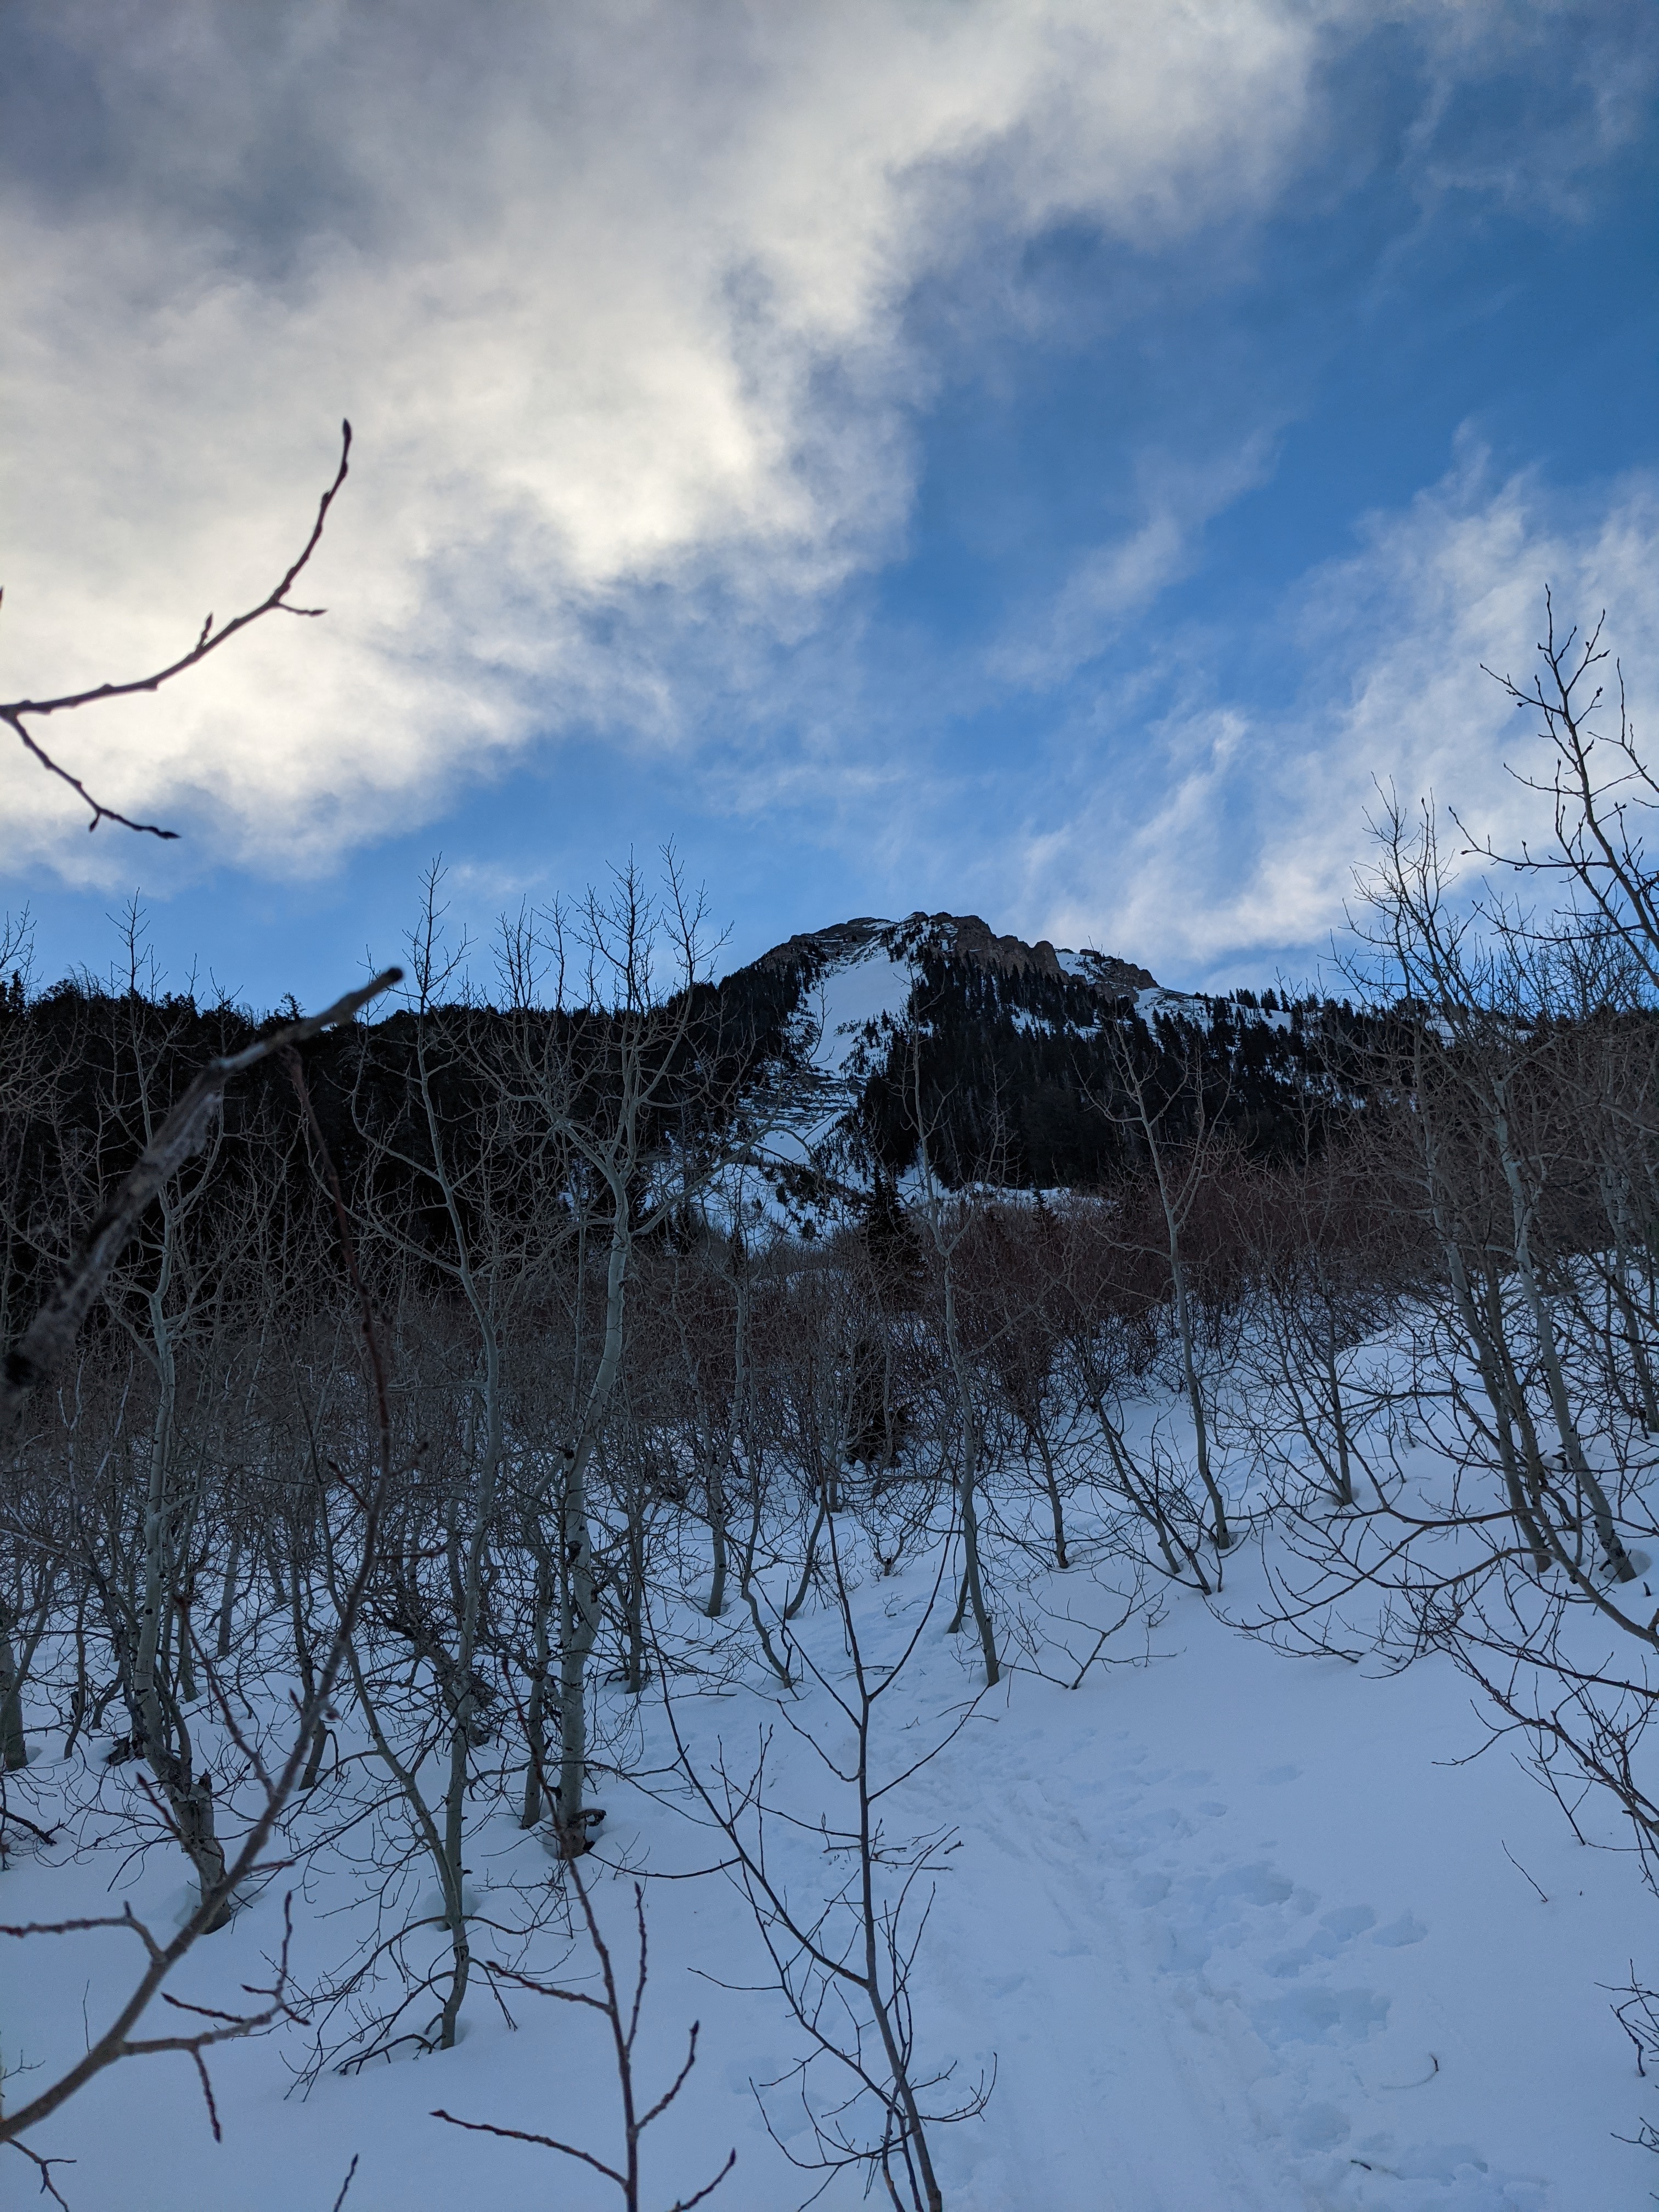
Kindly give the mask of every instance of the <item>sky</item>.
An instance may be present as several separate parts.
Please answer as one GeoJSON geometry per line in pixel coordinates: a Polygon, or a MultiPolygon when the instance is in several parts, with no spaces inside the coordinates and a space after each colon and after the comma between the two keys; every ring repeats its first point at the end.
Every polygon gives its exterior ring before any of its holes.
{"type": "Polygon", "coordinates": [[[441,858],[449,927],[485,948],[496,915],[547,903],[671,843],[724,937],[717,968],[848,915],[977,911],[999,930],[1121,954],[1185,988],[1315,977],[1340,930],[1381,787],[1426,794],[1503,842],[1537,826],[1522,785],[1538,740],[1481,666],[1526,674],[1550,589],[1565,620],[1605,617],[1640,733],[1659,695],[1659,12],[1641,0],[10,0],[0,11],[0,697],[48,696],[143,674],[271,586],[302,543],[350,418],[353,465],[301,594],[323,619],[270,618],[156,696],[91,708],[39,732],[106,803],[178,830],[171,844],[100,825],[15,747],[0,775],[0,906],[33,919],[36,979],[108,968],[131,901],[168,987],[314,1005],[398,951],[429,864],[441,858]]]}

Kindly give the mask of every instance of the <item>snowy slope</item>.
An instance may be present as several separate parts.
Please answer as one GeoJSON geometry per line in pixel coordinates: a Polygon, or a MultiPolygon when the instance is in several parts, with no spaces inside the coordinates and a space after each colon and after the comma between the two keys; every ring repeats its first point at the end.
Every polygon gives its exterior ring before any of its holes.
{"type": "MultiPolygon", "coordinates": [[[[995,2062],[996,2087],[982,2119],[937,2134],[946,2203],[957,2212],[1594,2212],[1647,2203],[1655,2161],[1626,2145],[1648,2099],[1601,1986],[1621,1981],[1653,1911],[1627,1856],[1580,1848],[1549,1800],[1504,1757],[1458,1765],[1482,1740],[1460,1679],[1437,1660],[1392,1679],[1336,1660],[1288,1661],[1178,1593],[1141,1663],[1097,1667],[1075,1691],[1018,1674],[889,1807],[893,1832],[958,1829],[917,1972],[918,2047],[969,2082],[995,2062]]],[[[77,2161],[57,2178],[76,2212],[285,2212],[331,2206],[355,2154],[349,2212],[528,2212],[615,2203],[606,2184],[546,2152],[446,2127],[431,2110],[613,2146],[614,2093],[599,2036],[576,2008],[513,1994],[514,2027],[480,1987],[458,2050],[291,2088],[306,2040],[299,2030],[221,2052],[212,2065],[225,2141],[216,2145],[186,2063],[152,2059],[105,2075],[35,2142],[77,2161]]],[[[703,2024],[698,2064],[678,2106],[647,2141],[648,2205],[665,2207],[738,2149],[738,2168],[714,2200],[730,2212],[783,2212],[811,2187],[767,2135],[749,2084],[776,2078],[801,2051],[740,1899],[718,1871],[675,1881],[720,1856],[659,1776],[655,1788],[613,1787],[602,1858],[647,1870],[652,1952],[641,2070],[658,2088],[672,2075],[693,2017],[703,2024]]],[[[75,1936],[12,1954],[5,1993],[6,2063],[58,2063],[108,2007],[134,1947],[112,1936],[75,1936]]],[[[0,1880],[7,1920],[107,1911],[121,1899],[162,1923],[184,1900],[176,1859],[90,1847],[76,1864],[60,1850],[17,1860],[0,1880]]],[[[972,1693],[971,1650],[932,1626],[884,1753],[912,1754],[972,1693]]],[[[192,1959],[179,1994],[223,2003],[238,1983],[264,1981],[281,1917],[275,1888],[192,1959]]],[[[776,1705],[754,1677],[743,1688],[680,1705],[697,1757],[746,1759],[776,1705]]],[[[318,1967],[371,1909],[320,1862],[299,1909],[301,1972],[318,1967]]],[[[930,1586],[921,1566],[859,1591],[860,1631],[878,1655],[897,1648],[930,1586]]],[[[479,1839],[473,1866],[480,1886],[545,1877],[541,1846],[501,1818],[479,1839]]],[[[836,1807],[800,1737],[776,1728],[779,1787],[809,1822],[836,1807]]],[[[823,1880],[823,1851],[809,1832],[778,1840],[799,1892],[823,1880]]],[[[833,1748],[840,1725],[819,1692],[793,1708],[799,1726],[833,1748]]],[[[1032,1595],[1085,1612],[1102,1601],[1080,1577],[1053,1577],[1032,1595]]],[[[639,1765],[665,1765],[661,1710],[647,1700],[639,1765]]],[[[601,1905],[620,1948],[631,1904],[624,1881],[605,1879],[601,1905]]],[[[786,2092],[771,2100],[775,2125],[798,2152],[810,2142],[786,2092]]],[[[37,2201],[21,2160],[0,2172],[0,2203],[37,2201]]],[[[1261,1565],[1241,1554],[1224,1602],[1248,1607],[1261,1565]]],[[[860,2189],[847,2173],[819,2202],[851,2211],[860,2189]]],[[[830,1616],[810,1629],[826,1668],[837,1664],[830,1616]]]]}
{"type": "Polygon", "coordinates": [[[907,1011],[916,974],[913,961],[878,939],[829,969],[808,995],[805,1012],[817,1033],[812,1062],[826,1073],[842,1076],[863,1044],[884,1024],[898,1020],[907,1011]]]}
{"type": "Polygon", "coordinates": [[[763,1149],[768,1160],[789,1164],[812,1163],[858,1102],[868,1053],[907,1012],[915,977],[914,961],[890,942],[891,925],[871,925],[883,932],[825,961],[800,995],[791,1024],[804,1060],[803,1070],[793,1079],[789,1100],[766,1133],[763,1149]]]}

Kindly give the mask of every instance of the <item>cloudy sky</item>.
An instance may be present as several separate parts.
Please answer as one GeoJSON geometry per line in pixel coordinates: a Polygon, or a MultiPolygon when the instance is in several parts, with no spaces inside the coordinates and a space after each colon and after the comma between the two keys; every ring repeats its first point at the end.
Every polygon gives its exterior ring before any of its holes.
{"type": "Polygon", "coordinates": [[[1376,778],[1434,793],[1503,834],[1525,819],[1505,768],[1531,741],[1479,665],[1525,668],[1549,585],[1574,616],[1606,611],[1638,717],[1659,702],[1659,18],[1648,0],[9,0],[0,12],[1,696],[138,675],[272,583],[301,542],[349,416],[354,464],[310,585],[325,621],[270,621],[173,690],[52,725],[58,752],[106,801],[178,828],[173,845],[99,829],[16,750],[0,776],[6,905],[33,912],[42,974],[108,961],[111,913],[139,890],[164,969],[258,1003],[331,994],[398,944],[423,863],[441,853],[455,916],[476,927],[673,840],[730,936],[728,962],[848,914],[975,909],[1000,928],[1123,952],[1184,985],[1307,974],[1339,924],[1376,778]]]}

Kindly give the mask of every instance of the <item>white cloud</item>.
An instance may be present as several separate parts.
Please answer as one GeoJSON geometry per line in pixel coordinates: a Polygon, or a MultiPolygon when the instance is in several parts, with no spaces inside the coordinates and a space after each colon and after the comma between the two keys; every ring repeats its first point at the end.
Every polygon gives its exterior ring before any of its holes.
{"type": "MultiPolygon", "coordinates": [[[[0,691],[43,690],[136,672],[172,653],[201,619],[258,596],[302,534],[342,412],[357,426],[358,460],[317,568],[325,623],[274,623],[160,700],[82,715],[54,732],[69,758],[113,803],[191,820],[198,849],[279,871],[325,866],[550,726],[588,725],[672,743],[688,720],[673,662],[679,635],[708,662],[713,604],[740,664],[749,629],[766,640],[802,635],[823,594],[896,544],[913,486],[908,424],[932,373],[904,340],[902,308],[921,275],[958,263],[988,225],[1017,236],[1079,218],[1147,248],[1271,204],[1298,158],[1328,40],[1370,15],[1352,0],[1212,0],[1174,9],[1080,0],[927,7],[897,0],[686,10],[660,0],[600,6],[306,3],[265,11],[228,0],[78,3],[24,11],[55,59],[40,149],[0,205],[9,547],[0,691]]],[[[72,805],[20,762],[3,787],[8,848],[92,880],[117,857],[82,835],[72,805]]],[[[1112,592],[1171,573],[1190,526],[1179,499],[1153,510],[1112,592]]]]}
{"type": "Polygon", "coordinates": [[[1274,437],[1262,428],[1246,439],[1239,449],[1206,464],[1162,453],[1143,453],[1136,465],[1138,520],[1127,532],[1091,548],[1078,560],[1043,616],[989,656],[992,672],[1011,681],[1039,686],[1060,683],[1103,651],[1171,584],[1190,571],[1197,558],[1204,527],[1244,492],[1263,483],[1271,472],[1274,437]]]}
{"type": "Polygon", "coordinates": [[[1445,480],[1402,509],[1369,519],[1359,551],[1305,578],[1283,613],[1281,665],[1294,691],[1279,714],[1227,698],[1213,672],[1186,674],[1188,697],[1153,730],[1133,786],[1103,788],[1062,830],[1033,836],[1021,858],[1020,909],[1055,941],[1100,940],[1176,977],[1194,979],[1283,951],[1316,954],[1340,918],[1367,850],[1365,817],[1377,812],[1377,785],[1392,781],[1408,801],[1427,793],[1505,849],[1547,826],[1540,801],[1504,770],[1540,767],[1533,721],[1518,712],[1481,665],[1527,680],[1548,584],[1559,614],[1592,623],[1606,610],[1607,643],[1623,656],[1633,720],[1650,741],[1659,722],[1659,671],[1650,642],[1659,631],[1659,478],[1638,473],[1608,488],[1589,512],[1525,474],[1494,485],[1480,453],[1466,452],[1445,480]]]}

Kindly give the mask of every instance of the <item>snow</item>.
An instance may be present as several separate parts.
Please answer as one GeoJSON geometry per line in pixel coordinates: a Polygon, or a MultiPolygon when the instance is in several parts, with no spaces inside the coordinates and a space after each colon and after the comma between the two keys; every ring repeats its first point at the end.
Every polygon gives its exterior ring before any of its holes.
{"type": "Polygon", "coordinates": [[[915,977],[915,963],[908,957],[895,957],[878,939],[829,970],[807,1000],[811,1016],[819,1032],[813,1062],[825,1073],[839,1075],[846,1073],[871,1024],[898,1019],[907,1009],[915,977]]]}
{"type": "Polygon", "coordinates": [[[796,1081],[796,1100],[787,1115],[768,1132],[764,1148],[769,1158],[793,1164],[809,1164],[858,1099],[861,1060],[870,1039],[907,1012],[916,970],[908,957],[894,957],[879,939],[836,962],[805,995],[796,1016],[811,1048],[809,1073],[796,1081]]]}
{"type": "MultiPolygon", "coordinates": [[[[1648,2202],[1655,2161],[1624,2143],[1650,2106],[1606,1994],[1643,1954],[1650,1905],[1627,1854],[1581,1846],[1552,1802],[1504,1751],[1464,1764],[1486,1740],[1462,1677],[1436,1657],[1395,1675],[1334,1658],[1290,1659],[1233,1626],[1263,1594],[1264,1559],[1235,1553],[1218,1606],[1170,1589],[1155,1626],[1124,1631],[1075,1690],[1023,1668],[980,1701],[963,1730],[887,1802],[890,1834],[956,1830],[915,1974],[918,2053],[963,2085],[996,2067],[985,2115],[933,2137],[951,2212],[1595,2212],[1648,2202]]],[[[76,2212],[284,2212],[331,2205],[356,2154],[348,2212],[526,2212],[616,2203],[609,2184],[549,2152],[445,2126],[432,2109],[615,2148],[615,2094],[600,2024],[576,2008],[511,1992],[514,2027],[479,1984],[457,2050],[293,2085],[307,2041],[297,2028],[219,2051],[210,2063],[225,2140],[216,2145],[187,2061],[131,2061],[104,2075],[31,2140],[78,2162],[56,2178],[76,2212]]],[[[802,2050],[717,1845],[671,1783],[663,1709],[654,1692],[639,1707],[631,1784],[613,1784],[593,1875],[603,1917],[624,1963],[632,1896],[620,1868],[645,1871],[651,1950],[640,2069],[653,2096],[672,2077],[692,2019],[702,2023],[697,2064],[677,2105],[646,2140],[647,2203],[653,2210],[706,2181],[734,2146],[738,2167],[712,2201],[726,2212],[783,2212],[811,2188],[768,2136],[750,2086],[782,2075],[802,2050]]],[[[821,1689],[790,1701],[791,1729],[763,1674],[749,1663],[712,1694],[676,1690],[681,1726],[705,1771],[720,1747],[740,1771],[769,1722],[777,1793],[807,1825],[772,1839],[796,1892],[823,1887],[827,1860],[812,1824],[839,1808],[811,1741],[836,1753],[848,1730],[821,1689]]],[[[112,1817],[71,1823],[83,1846],[19,1855],[0,1879],[0,1915],[10,1922],[133,1908],[163,1927],[185,1902],[179,1858],[163,1846],[131,1863],[113,1816],[131,1772],[56,1763],[42,1738],[36,1783],[99,1790],[112,1817]]],[[[303,1980],[374,1924],[362,1881],[326,1853],[272,1886],[188,1961],[176,1993],[220,2005],[269,1978],[285,1881],[295,1886],[296,1966],[303,1980]]],[[[86,1935],[33,1941],[8,1959],[4,2063],[56,2067],[107,2014],[137,1948],[129,1937],[86,1935]]],[[[877,1751],[890,1765],[945,1735],[975,1688],[972,1638],[951,1638],[930,1622],[877,1751]]],[[[854,1599],[860,1634],[878,1659],[896,1654],[933,1588],[925,1557],[891,1577],[866,1571],[854,1599]]],[[[537,1892],[551,1863],[503,1809],[481,1824],[471,1863],[482,1895],[537,1892]]],[[[1104,1604],[1088,1577],[1036,1576],[1020,1599],[1029,1620],[1104,1604]]],[[[834,1613],[822,1607],[799,1624],[827,1674],[843,1674],[834,1613]]],[[[591,1960],[558,1943],[540,1961],[568,1984],[592,1987],[591,1960]]],[[[774,2123],[798,2154],[811,2141],[786,2090],[772,2097],[774,2123]]],[[[33,2200],[33,2179],[14,2153],[0,2203],[33,2200]]],[[[842,2174],[819,2201],[834,2210],[862,2203],[858,2176],[842,2174]]]]}
{"type": "Polygon", "coordinates": [[[1211,1020],[1211,1002],[1204,998],[1155,986],[1137,991],[1134,1001],[1137,1016],[1149,1025],[1159,1017],[1170,1019],[1189,1022],[1207,1030],[1211,1020]]]}

